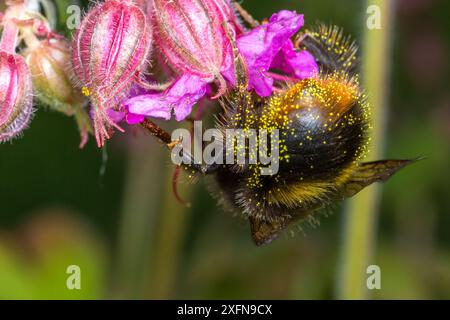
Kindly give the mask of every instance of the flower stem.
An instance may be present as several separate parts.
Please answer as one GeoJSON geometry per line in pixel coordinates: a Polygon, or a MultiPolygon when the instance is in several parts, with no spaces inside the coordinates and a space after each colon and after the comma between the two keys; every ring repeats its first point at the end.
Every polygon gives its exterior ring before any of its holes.
{"type": "Polygon", "coordinates": [[[159,181],[164,179],[162,164],[167,152],[148,137],[143,137],[144,141],[133,141],[129,157],[128,176],[124,195],[121,220],[119,228],[119,238],[117,264],[115,272],[115,286],[113,290],[113,297],[131,299],[142,298],[145,291],[146,279],[149,275],[148,267],[151,259],[151,250],[153,241],[152,234],[161,199],[163,193],[159,181]]]}
{"type": "Polygon", "coordinates": [[[7,8],[2,18],[0,27],[3,26],[1,39],[0,40],[0,50],[11,54],[15,54],[15,50],[18,43],[19,27],[16,22],[21,20],[26,11],[26,9],[24,1],[17,1],[15,2],[7,3],[7,8]]]}
{"type": "MultiPolygon", "coordinates": [[[[156,235],[155,245],[152,270],[152,276],[146,297],[153,299],[171,299],[175,298],[177,279],[179,268],[182,247],[188,220],[189,222],[189,211],[187,206],[181,204],[175,200],[172,188],[173,172],[173,167],[167,171],[165,191],[163,198],[163,204],[160,210],[161,214],[158,217],[159,220],[156,235]]],[[[183,194],[183,198],[189,198],[187,189],[183,194]]],[[[188,189],[193,190],[192,186],[188,189]]]]}
{"type": "Polygon", "coordinates": [[[0,42],[0,51],[3,51],[9,53],[15,53],[15,50],[17,43],[19,29],[13,21],[7,21],[4,25],[0,42]]]}
{"type": "MultiPolygon", "coordinates": [[[[367,267],[373,263],[373,255],[375,248],[375,233],[377,222],[377,212],[379,207],[380,191],[379,186],[371,186],[353,198],[349,203],[344,216],[343,237],[344,237],[339,270],[336,294],[339,299],[368,299],[368,291],[366,285],[367,276],[366,271],[367,267]]],[[[389,82],[391,38],[393,23],[393,2],[389,0],[367,0],[367,7],[374,5],[381,15],[381,29],[371,29],[365,25],[363,56],[363,69],[362,73],[365,87],[368,93],[370,103],[373,109],[373,130],[371,134],[371,148],[370,159],[376,159],[381,157],[384,149],[386,115],[387,111],[387,102],[389,82]]]]}

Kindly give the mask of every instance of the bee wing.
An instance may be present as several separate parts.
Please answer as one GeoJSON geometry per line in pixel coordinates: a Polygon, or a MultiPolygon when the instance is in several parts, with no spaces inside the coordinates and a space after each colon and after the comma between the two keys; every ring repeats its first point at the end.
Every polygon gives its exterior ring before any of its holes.
{"type": "Polygon", "coordinates": [[[389,179],[391,176],[404,167],[420,159],[415,159],[413,160],[383,160],[365,163],[363,163],[356,167],[355,171],[351,177],[341,189],[339,194],[342,199],[352,197],[366,187],[375,182],[383,182],[389,179]]]}
{"type": "Polygon", "coordinates": [[[310,215],[311,211],[302,211],[290,216],[286,216],[281,219],[271,221],[260,219],[253,217],[249,217],[249,219],[251,230],[251,235],[254,243],[258,246],[269,244],[273,241],[279,237],[279,235],[291,225],[297,221],[302,219],[310,215]]]}
{"type": "Polygon", "coordinates": [[[287,227],[287,223],[284,221],[277,221],[271,222],[263,220],[250,217],[249,219],[251,230],[251,235],[253,240],[258,247],[262,245],[271,243],[273,240],[277,239],[281,232],[287,227]]]}

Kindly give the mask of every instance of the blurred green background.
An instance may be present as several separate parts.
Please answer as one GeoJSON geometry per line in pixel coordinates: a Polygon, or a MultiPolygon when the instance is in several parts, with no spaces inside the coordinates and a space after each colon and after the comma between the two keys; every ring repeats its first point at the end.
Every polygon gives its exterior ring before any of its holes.
{"type": "MultiPolygon", "coordinates": [[[[97,150],[92,140],[84,150],[78,150],[78,133],[72,120],[57,113],[38,110],[31,125],[22,138],[0,146],[0,298],[64,298],[164,298],[199,299],[229,298],[274,299],[327,299],[339,297],[336,292],[342,251],[344,205],[336,205],[332,214],[320,219],[320,227],[303,226],[303,231],[293,235],[286,234],[269,246],[258,248],[252,243],[246,221],[222,211],[211,197],[204,180],[193,184],[182,178],[180,184],[181,194],[193,204],[188,210],[176,202],[171,190],[173,170],[168,153],[157,142],[138,129],[130,128],[126,136],[117,134],[104,152],[97,150]],[[66,285],[66,267],[79,264],[81,271],[81,290],[67,290],[66,285]]],[[[374,227],[377,241],[370,263],[381,266],[383,288],[367,293],[370,298],[428,299],[450,298],[450,186],[449,171],[450,149],[450,95],[449,86],[450,2],[442,0],[400,0],[395,6],[391,79],[387,123],[385,158],[408,158],[425,155],[427,159],[404,170],[383,186],[378,221],[374,227]]],[[[247,0],[242,5],[257,18],[262,19],[281,9],[294,9],[305,14],[306,26],[319,20],[341,26],[360,41],[365,25],[367,2],[359,0],[314,0],[292,1],[247,0]]],[[[67,4],[79,1],[57,0],[61,26],[67,4]]],[[[379,66],[386,61],[374,61],[379,66]]]]}

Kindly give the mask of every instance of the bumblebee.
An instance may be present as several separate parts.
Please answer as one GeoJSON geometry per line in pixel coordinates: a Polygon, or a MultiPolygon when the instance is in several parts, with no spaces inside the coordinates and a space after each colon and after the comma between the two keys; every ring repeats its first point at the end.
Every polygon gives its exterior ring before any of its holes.
{"type": "Polygon", "coordinates": [[[371,129],[369,104],[359,83],[357,72],[357,48],[349,37],[344,37],[339,27],[319,26],[299,34],[295,42],[297,50],[306,49],[315,56],[321,71],[314,77],[286,85],[282,91],[265,100],[247,91],[245,68],[235,47],[235,61],[238,86],[221,101],[223,112],[217,117],[216,128],[225,133],[227,129],[240,128],[249,131],[253,129],[277,130],[279,134],[278,148],[279,156],[278,171],[271,175],[260,175],[261,162],[234,165],[189,166],[187,170],[193,170],[212,177],[215,187],[213,194],[218,195],[219,202],[229,209],[243,214],[249,220],[252,238],[257,245],[270,243],[291,225],[312,216],[315,212],[337,201],[351,197],[372,183],[385,181],[414,160],[384,160],[372,162],[362,162],[368,150],[369,142],[368,133],[371,129]]]}

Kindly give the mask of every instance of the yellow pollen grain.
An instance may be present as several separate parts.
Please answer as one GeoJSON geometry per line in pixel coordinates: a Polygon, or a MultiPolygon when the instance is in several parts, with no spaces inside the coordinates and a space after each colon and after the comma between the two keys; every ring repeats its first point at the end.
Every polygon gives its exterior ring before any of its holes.
{"type": "Polygon", "coordinates": [[[88,87],[83,87],[82,90],[82,94],[87,97],[88,97],[92,94],[91,93],[88,87]]]}

